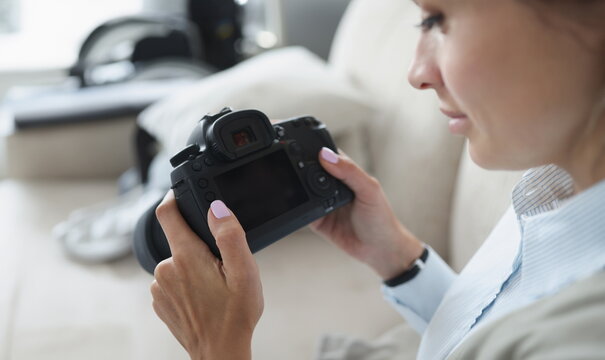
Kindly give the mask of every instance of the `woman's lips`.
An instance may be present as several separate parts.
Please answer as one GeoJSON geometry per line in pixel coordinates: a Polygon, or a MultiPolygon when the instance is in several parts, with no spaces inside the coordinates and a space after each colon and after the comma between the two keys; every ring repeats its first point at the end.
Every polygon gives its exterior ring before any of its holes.
{"type": "Polygon", "coordinates": [[[468,129],[470,125],[468,118],[465,114],[447,110],[443,109],[440,109],[442,113],[450,118],[448,126],[451,133],[456,134],[464,134],[468,129]]]}

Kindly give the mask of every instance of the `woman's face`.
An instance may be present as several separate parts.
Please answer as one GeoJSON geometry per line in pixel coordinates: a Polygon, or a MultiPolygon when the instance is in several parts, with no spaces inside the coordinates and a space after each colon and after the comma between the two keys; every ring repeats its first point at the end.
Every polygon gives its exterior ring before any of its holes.
{"type": "Polygon", "coordinates": [[[603,65],[588,48],[591,39],[582,35],[580,29],[568,23],[557,25],[558,19],[545,18],[534,8],[517,0],[416,0],[422,10],[422,33],[409,75],[410,83],[420,89],[433,88],[439,97],[441,110],[454,119],[449,122],[450,131],[468,137],[471,157],[481,167],[495,169],[523,169],[544,164],[569,162],[572,151],[585,135],[588,119],[599,93],[603,65]]]}

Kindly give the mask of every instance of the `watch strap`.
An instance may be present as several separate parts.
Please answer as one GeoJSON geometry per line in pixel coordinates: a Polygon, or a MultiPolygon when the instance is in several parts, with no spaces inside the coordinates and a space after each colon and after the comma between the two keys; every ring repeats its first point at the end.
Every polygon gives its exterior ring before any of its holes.
{"type": "Polygon", "coordinates": [[[419,272],[423,269],[428,258],[429,252],[427,247],[425,247],[420,257],[414,261],[413,265],[400,274],[390,279],[384,281],[383,284],[389,287],[393,287],[401,285],[411,280],[416,277],[419,272]]]}

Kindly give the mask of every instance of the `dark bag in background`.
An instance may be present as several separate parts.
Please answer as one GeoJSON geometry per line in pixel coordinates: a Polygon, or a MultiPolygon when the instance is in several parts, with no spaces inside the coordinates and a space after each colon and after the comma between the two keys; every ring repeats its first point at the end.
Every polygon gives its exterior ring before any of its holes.
{"type": "Polygon", "coordinates": [[[242,37],[242,7],[233,0],[189,0],[188,11],[189,19],[198,26],[204,51],[203,60],[207,63],[221,70],[231,67],[241,60],[241,55],[238,49],[238,44],[242,37]]]}

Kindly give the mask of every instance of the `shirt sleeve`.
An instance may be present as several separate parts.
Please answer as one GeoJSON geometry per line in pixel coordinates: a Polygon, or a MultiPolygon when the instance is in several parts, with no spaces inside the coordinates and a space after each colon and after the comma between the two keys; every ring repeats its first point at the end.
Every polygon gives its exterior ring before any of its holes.
{"type": "Polygon", "coordinates": [[[407,321],[409,325],[421,334],[423,333],[446,292],[454,281],[457,275],[432,248],[427,247],[430,252],[423,268],[413,279],[401,285],[393,287],[382,285],[382,292],[384,297],[407,321]]]}

